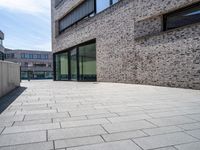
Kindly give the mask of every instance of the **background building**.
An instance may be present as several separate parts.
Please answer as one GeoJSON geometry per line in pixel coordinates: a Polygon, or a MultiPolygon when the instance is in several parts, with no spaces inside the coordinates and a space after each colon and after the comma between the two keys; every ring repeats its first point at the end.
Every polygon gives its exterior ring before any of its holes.
{"type": "Polygon", "coordinates": [[[52,53],[50,52],[42,51],[24,50],[15,50],[5,49],[5,58],[8,62],[9,61],[21,64],[21,78],[24,79],[29,79],[27,78],[34,79],[52,79],[53,62],[52,61],[52,53]]]}
{"type": "Polygon", "coordinates": [[[4,47],[3,46],[4,34],[1,30],[0,33],[0,60],[4,60],[4,47]]]}
{"type": "Polygon", "coordinates": [[[54,58],[54,64],[55,80],[92,80],[112,82],[118,82],[155,85],[200,89],[200,34],[200,4],[199,0],[167,0],[163,1],[155,0],[142,1],[132,0],[51,0],[52,4],[52,38],[54,58]]]}

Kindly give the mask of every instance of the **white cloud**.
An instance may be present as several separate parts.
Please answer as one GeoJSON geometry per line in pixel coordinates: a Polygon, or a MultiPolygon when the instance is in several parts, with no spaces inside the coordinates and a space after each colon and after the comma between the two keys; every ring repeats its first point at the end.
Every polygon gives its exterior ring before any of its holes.
{"type": "Polygon", "coordinates": [[[34,15],[43,14],[43,15],[48,13],[50,13],[50,0],[0,0],[0,7],[3,8],[8,9],[12,11],[16,11],[20,12],[34,15]]]}

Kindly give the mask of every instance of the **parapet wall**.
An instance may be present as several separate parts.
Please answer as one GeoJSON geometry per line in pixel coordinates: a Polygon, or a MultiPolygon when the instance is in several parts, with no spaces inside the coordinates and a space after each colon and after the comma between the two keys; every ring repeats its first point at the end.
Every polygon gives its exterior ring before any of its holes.
{"type": "Polygon", "coordinates": [[[15,63],[4,61],[0,61],[0,97],[4,96],[6,94],[17,87],[20,86],[20,65],[15,63]]]}

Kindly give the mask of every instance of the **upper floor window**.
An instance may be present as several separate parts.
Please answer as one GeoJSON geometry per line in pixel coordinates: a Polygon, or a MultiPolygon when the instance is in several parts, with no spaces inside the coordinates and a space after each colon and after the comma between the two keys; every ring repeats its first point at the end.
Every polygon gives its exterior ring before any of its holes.
{"type": "Polygon", "coordinates": [[[114,4],[118,2],[120,0],[86,0],[83,2],[78,6],[70,12],[65,16],[58,21],[59,33],[63,32],[64,30],[73,25],[79,21],[85,18],[94,16],[94,14],[98,13],[104,10],[114,4]]]}
{"type": "Polygon", "coordinates": [[[165,15],[163,16],[164,22],[164,28],[163,26],[164,31],[180,27],[191,24],[195,23],[200,22],[200,3],[198,3],[190,6],[176,11],[165,15]]]}
{"type": "Polygon", "coordinates": [[[111,3],[110,4],[110,0],[96,0],[96,13],[98,13],[109,7],[111,3]]]}
{"type": "Polygon", "coordinates": [[[86,0],[65,16],[61,19],[59,21],[59,32],[62,32],[63,31],[70,26],[74,24],[80,20],[92,14],[93,12],[94,14],[94,0],[86,0]]]}
{"type": "Polygon", "coordinates": [[[96,0],[96,13],[98,13],[104,10],[114,4],[118,2],[120,0],[96,0]]]}

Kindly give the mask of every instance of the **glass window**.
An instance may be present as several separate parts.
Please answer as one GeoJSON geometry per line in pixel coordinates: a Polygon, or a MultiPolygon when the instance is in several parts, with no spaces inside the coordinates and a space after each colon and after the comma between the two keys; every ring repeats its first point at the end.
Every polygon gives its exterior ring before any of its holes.
{"type": "Polygon", "coordinates": [[[25,59],[29,59],[29,54],[25,54],[25,59]]]}
{"type": "Polygon", "coordinates": [[[37,54],[34,54],[33,57],[33,59],[37,59],[37,54]]]}
{"type": "Polygon", "coordinates": [[[41,54],[37,54],[37,59],[41,59],[41,54]]]}
{"type": "Polygon", "coordinates": [[[177,11],[164,15],[164,30],[167,30],[176,28],[187,25],[195,23],[200,22],[200,3],[193,5],[177,11]]]}
{"type": "Polygon", "coordinates": [[[4,40],[0,39],[0,45],[3,45],[3,41],[4,40]]]}
{"type": "Polygon", "coordinates": [[[29,54],[29,59],[33,59],[33,54],[29,54]]]}
{"type": "Polygon", "coordinates": [[[23,72],[22,70],[21,75],[21,79],[27,79],[28,77],[28,72],[23,72]]]}
{"type": "Polygon", "coordinates": [[[56,55],[56,61],[55,59],[56,63],[56,80],[68,80],[68,54],[66,51],[65,53],[59,54],[56,55]]]}
{"type": "Polygon", "coordinates": [[[71,80],[77,80],[77,49],[73,49],[70,53],[70,62],[71,76],[71,80]]]}
{"type": "Polygon", "coordinates": [[[111,2],[109,1],[111,0],[96,0],[96,12],[98,13],[104,10],[109,7],[111,2]]]}
{"type": "Polygon", "coordinates": [[[0,52],[0,60],[4,60],[4,53],[0,52]]]}
{"type": "Polygon", "coordinates": [[[96,47],[94,42],[93,44],[91,44],[79,47],[79,66],[80,80],[94,80],[95,82],[96,78],[96,47]]]}
{"type": "Polygon", "coordinates": [[[94,5],[95,0],[86,0],[84,1],[83,1],[80,5],[75,8],[65,16],[59,20],[58,24],[59,28],[59,32],[61,33],[62,32],[69,27],[73,25],[79,21],[83,19],[93,13],[94,13],[95,7],[94,8],[95,4],[94,5]]]}
{"type": "Polygon", "coordinates": [[[21,53],[21,58],[24,59],[25,57],[25,53],[21,53]]]}
{"type": "Polygon", "coordinates": [[[60,54],[56,54],[54,58],[55,60],[55,79],[58,80],[69,80],[96,81],[96,44],[94,43],[90,43],[92,44],[87,44],[83,46],[80,46],[68,51],[69,52],[64,52],[60,54]]]}

